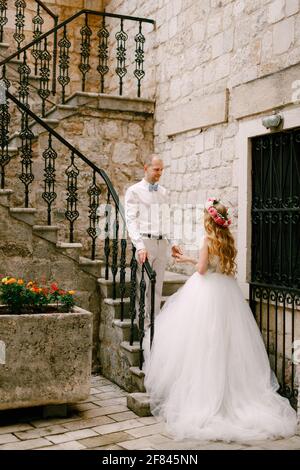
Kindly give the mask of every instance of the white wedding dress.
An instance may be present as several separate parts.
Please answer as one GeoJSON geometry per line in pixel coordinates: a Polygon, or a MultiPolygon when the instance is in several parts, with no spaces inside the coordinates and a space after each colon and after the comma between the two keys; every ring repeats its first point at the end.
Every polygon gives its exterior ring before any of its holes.
{"type": "MultiPolygon", "coordinates": [[[[296,414],[286,398],[281,397],[277,392],[278,383],[274,374],[271,370],[262,337],[251,311],[234,277],[219,274],[217,256],[205,275],[195,272],[181,289],[168,299],[156,319],[154,341],[149,355],[149,347],[145,347],[145,361],[144,365],[146,389],[150,396],[152,414],[162,416],[167,424],[168,431],[177,439],[190,438],[208,440],[243,441],[291,436],[295,434],[297,425],[296,414]]],[[[144,345],[149,344],[149,331],[145,336],[144,345]]]]}

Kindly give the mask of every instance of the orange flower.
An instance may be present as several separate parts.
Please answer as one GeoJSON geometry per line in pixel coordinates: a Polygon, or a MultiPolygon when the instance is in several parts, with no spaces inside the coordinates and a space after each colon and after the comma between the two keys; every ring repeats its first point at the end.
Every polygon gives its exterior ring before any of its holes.
{"type": "Polygon", "coordinates": [[[13,284],[17,282],[15,278],[11,278],[6,281],[6,285],[13,284]]]}
{"type": "Polygon", "coordinates": [[[70,290],[69,289],[68,294],[73,295],[75,294],[75,291],[74,290],[70,290]]]}
{"type": "Polygon", "coordinates": [[[24,283],[25,282],[21,279],[18,279],[17,284],[19,285],[23,285],[24,283]]]}
{"type": "Polygon", "coordinates": [[[26,286],[28,288],[32,286],[33,285],[33,281],[29,281],[26,286]]]}

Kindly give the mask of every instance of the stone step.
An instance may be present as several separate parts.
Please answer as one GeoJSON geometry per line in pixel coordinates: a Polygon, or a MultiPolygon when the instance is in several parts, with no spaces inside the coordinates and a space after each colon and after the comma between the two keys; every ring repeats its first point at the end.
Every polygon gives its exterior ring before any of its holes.
{"type": "Polygon", "coordinates": [[[137,392],[136,393],[132,393],[127,395],[127,407],[140,417],[144,417],[151,416],[150,403],[149,395],[147,393],[137,392]]]}
{"type": "MultiPolygon", "coordinates": [[[[104,298],[104,303],[109,306],[112,311],[112,316],[118,321],[121,317],[121,298],[114,299],[110,298],[104,298]]],[[[124,305],[123,309],[124,319],[129,319],[130,317],[130,300],[128,297],[123,299],[123,305],[124,305]]]]}
{"type": "MultiPolygon", "coordinates": [[[[129,342],[130,340],[131,326],[131,320],[129,319],[125,319],[122,321],[118,319],[114,320],[113,319],[112,325],[118,333],[117,333],[120,340],[120,342],[129,342]]],[[[133,325],[134,329],[134,340],[138,340],[138,332],[136,324],[133,325]]]]}
{"type": "Polygon", "coordinates": [[[48,110],[46,113],[46,117],[48,118],[61,120],[62,119],[70,116],[74,114],[78,110],[78,106],[66,105],[61,104],[63,105],[56,105],[48,110]]]}
{"type": "MultiPolygon", "coordinates": [[[[114,317],[116,319],[121,319],[121,298],[111,299],[113,298],[106,298],[102,301],[113,309],[114,317]]],[[[125,319],[129,319],[130,317],[130,299],[131,298],[127,297],[123,299],[123,318],[125,319]]],[[[165,302],[168,298],[168,296],[165,296],[161,298],[161,307],[163,306],[165,302]]]]}
{"type": "Polygon", "coordinates": [[[139,392],[145,392],[144,380],[145,374],[143,370],[142,370],[138,367],[132,366],[134,367],[130,367],[130,371],[132,375],[132,382],[134,389],[138,391],[139,392]]]}
{"type": "Polygon", "coordinates": [[[82,244],[80,243],[73,243],[61,242],[61,241],[56,243],[56,248],[63,254],[73,259],[78,262],[79,262],[80,253],[82,248],[82,244]]]}
{"type": "MultiPolygon", "coordinates": [[[[170,272],[166,272],[163,287],[163,291],[162,293],[164,297],[169,296],[176,292],[185,282],[187,280],[187,276],[182,275],[175,273],[170,272]]],[[[101,292],[104,298],[113,298],[113,282],[110,276],[108,280],[101,278],[98,279],[98,284],[99,282],[101,292]]],[[[130,297],[130,271],[131,270],[127,269],[125,281],[125,297],[130,297]]],[[[120,295],[119,282],[119,272],[116,278],[116,294],[119,298],[120,295]]]]}
{"type": "Polygon", "coordinates": [[[90,92],[76,92],[67,98],[65,105],[66,104],[70,106],[76,106],[84,105],[93,101],[97,102],[99,95],[98,93],[90,92]]]}
{"type": "Polygon", "coordinates": [[[35,225],[33,227],[33,232],[42,238],[43,238],[51,242],[56,244],[57,243],[59,226],[36,225],[35,225]]]}
{"type": "Polygon", "coordinates": [[[154,108],[155,102],[152,100],[141,98],[129,98],[124,96],[114,95],[109,95],[104,93],[84,92],[79,91],[74,93],[67,99],[66,104],[73,106],[77,106],[88,105],[93,108],[113,111],[140,112],[152,115],[154,114],[154,108]]]}
{"type": "MultiPolygon", "coordinates": [[[[22,143],[20,137],[19,132],[16,132],[10,136],[9,141],[9,146],[15,148],[19,149],[20,148],[22,143]]],[[[39,124],[35,122],[37,121],[31,121],[29,124],[29,128],[30,128],[34,135],[34,139],[37,139],[40,133],[40,132],[45,129],[39,124]]],[[[52,128],[53,128],[57,127],[60,121],[57,119],[41,118],[42,120],[52,128]]]]}
{"type": "Polygon", "coordinates": [[[134,341],[132,346],[130,345],[128,341],[125,341],[121,342],[120,346],[125,354],[128,361],[131,367],[133,366],[137,367],[139,365],[140,351],[140,345],[138,341],[134,341]]]}
{"type": "Polygon", "coordinates": [[[104,274],[105,268],[105,264],[104,260],[99,259],[93,260],[92,259],[80,256],[79,259],[79,264],[82,270],[98,278],[104,274]]]}
{"type": "Polygon", "coordinates": [[[0,204],[6,207],[9,207],[10,205],[10,197],[13,193],[14,191],[10,189],[0,189],[0,204]]]}
{"type": "Polygon", "coordinates": [[[18,220],[22,221],[32,226],[34,225],[35,215],[37,211],[35,208],[28,208],[14,207],[9,209],[12,216],[18,220]]]}

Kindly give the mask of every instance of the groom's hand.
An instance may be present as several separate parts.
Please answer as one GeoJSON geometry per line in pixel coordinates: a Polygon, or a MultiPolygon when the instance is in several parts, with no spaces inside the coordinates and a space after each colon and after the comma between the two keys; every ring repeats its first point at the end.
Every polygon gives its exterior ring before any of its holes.
{"type": "Polygon", "coordinates": [[[138,253],[138,262],[141,264],[143,264],[146,260],[148,256],[147,250],[143,249],[139,249],[137,255],[138,253]]]}
{"type": "Polygon", "coordinates": [[[172,247],[172,257],[176,258],[178,255],[182,255],[183,254],[182,250],[179,245],[175,245],[173,246],[172,247]]]}

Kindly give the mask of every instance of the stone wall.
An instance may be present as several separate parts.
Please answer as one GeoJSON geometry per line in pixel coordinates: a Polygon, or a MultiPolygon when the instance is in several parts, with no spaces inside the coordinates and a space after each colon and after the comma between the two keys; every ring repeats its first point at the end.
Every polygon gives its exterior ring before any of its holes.
{"type": "MultiPolygon", "coordinates": [[[[154,133],[155,151],[161,154],[166,164],[163,182],[171,191],[172,202],[183,204],[203,202],[209,195],[220,196],[238,208],[238,194],[239,172],[235,140],[239,127],[239,120],[258,113],[263,113],[289,105],[294,105],[292,87],[299,73],[300,47],[300,5],[298,0],[162,0],[155,2],[143,0],[107,0],[105,11],[123,13],[150,18],[156,20],[156,28],[152,33],[154,73],[145,77],[144,86],[147,90],[155,92],[156,105],[154,133]]],[[[236,233],[238,225],[236,219],[233,228],[236,233]]]]}

